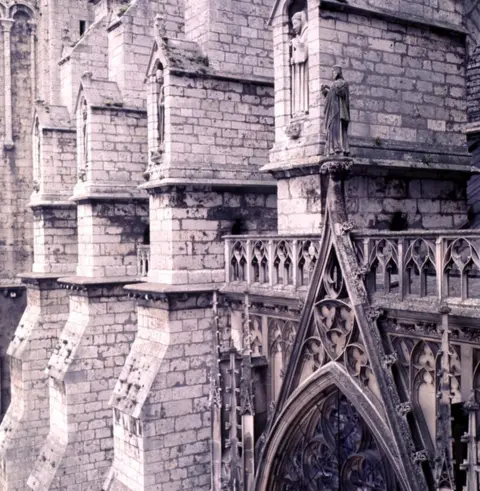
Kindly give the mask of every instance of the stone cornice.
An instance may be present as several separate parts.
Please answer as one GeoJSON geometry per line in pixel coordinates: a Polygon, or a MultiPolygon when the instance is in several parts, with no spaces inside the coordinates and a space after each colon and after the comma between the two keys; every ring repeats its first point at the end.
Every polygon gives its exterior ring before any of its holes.
{"type": "Polygon", "coordinates": [[[213,283],[199,284],[174,285],[144,282],[142,283],[125,285],[124,289],[130,297],[135,298],[141,306],[170,310],[177,310],[201,308],[209,308],[213,306],[213,294],[217,291],[220,285],[213,283]]]}
{"type": "Polygon", "coordinates": [[[274,81],[273,77],[258,76],[241,74],[222,73],[211,71],[202,72],[192,71],[176,68],[171,68],[168,70],[170,74],[182,77],[190,77],[219,80],[245,84],[254,84],[268,86],[274,88],[274,81]]]}
{"type": "Polygon", "coordinates": [[[91,289],[110,287],[121,287],[124,285],[142,281],[132,277],[95,277],[73,276],[57,275],[59,284],[64,288],[76,291],[87,291],[91,289]]]}
{"type": "Polygon", "coordinates": [[[442,22],[416,15],[402,13],[387,9],[370,6],[361,6],[350,3],[341,2],[334,0],[321,0],[321,10],[333,10],[352,13],[369,17],[374,17],[399,24],[411,25],[425,29],[432,29],[446,35],[453,35],[465,37],[469,32],[462,26],[446,22],[442,22]]]}
{"type": "Polygon", "coordinates": [[[139,186],[139,189],[144,189],[150,191],[155,189],[176,186],[191,186],[200,188],[207,187],[213,189],[229,190],[231,189],[248,188],[252,191],[257,190],[260,192],[276,189],[277,183],[272,180],[225,179],[206,179],[184,178],[178,178],[172,177],[148,182],[139,186]]]}

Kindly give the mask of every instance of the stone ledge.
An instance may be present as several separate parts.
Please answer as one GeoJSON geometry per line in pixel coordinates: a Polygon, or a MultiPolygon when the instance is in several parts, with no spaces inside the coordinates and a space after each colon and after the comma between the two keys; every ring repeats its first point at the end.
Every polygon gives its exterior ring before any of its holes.
{"type": "Polygon", "coordinates": [[[75,208],[75,204],[67,198],[63,200],[56,200],[52,198],[48,197],[48,195],[40,195],[37,200],[30,199],[32,200],[25,206],[28,208],[34,209],[37,208],[75,208]]]}
{"type": "Polygon", "coordinates": [[[298,301],[304,299],[308,291],[307,287],[300,289],[301,288],[294,289],[294,287],[290,286],[284,289],[280,287],[271,287],[268,285],[264,287],[261,286],[249,285],[245,282],[240,282],[236,283],[227,283],[218,291],[222,294],[229,294],[240,295],[247,294],[265,299],[266,298],[278,300],[280,299],[298,301]]]}
{"type": "Polygon", "coordinates": [[[163,295],[189,293],[202,293],[218,291],[221,284],[214,283],[198,284],[191,284],[177,285],[157,283],[141,282],[140,281],[135,284],[130,284],[125,286],[125,290],[141,295],[146,294],[158,294],[163,295]]]}
{"type": "Polygon", "coordinates": [[[261,192],[268,190],[276,189],[277,183],[272,180],[260,180],[234,179],[230,180],[226,179],[205,179],[183,178],[176,178],[172,177],[153,181],[140,185],[139,189],[151,190],[153,189],[171,186],[181,186],[206,187],[214,189],[231,190],[229,189],[247,188],[261,192]]]}
{"type": "MultiPolygon", "coordinates": [[[[480,170],[470,165],[451,163],[447,164],[438,162],[424,163],[426,162],[416,161],[357,158],[353,156],[353,164],[350,170],[350,175],[373,176],[401,176],[405,177],[405,171],[408,171],[408,177],[413,179],[422,177],[432,179],[442,179],[449,178],[460,175],[461,178],[466,178],[474,174],[479,174],[480,170]]],[[[315,156],[284,165],[270,164],[262,168],[263,171],[272,173],[277,179],[307,175],[319,174],[322,166],[325,162],[325,156],[315,156]]]]}
{"type": "Polygon", "coordinates": [[[169,71],[172,75],[183,77],[191,77],[193,74],[196,78],[211,79],[244,84],[254,84],[274,87],[274,82],[273,78],[263,76],[259,76],[244,74],[221,73],[213,71],[207,71],[203,72],[183,69],[179,68],[170,68],[169,71]]]}
{"type": "Polygon", "coordinates": [[[107,286],[119,286],[128,284],[132,284],[142,281],[131,277],[95,277],[73,276],[57,275],[59,283],[68,287],[72,287],[72,289],[83,289],[107,286]]]}
{"type": "Polygon", "coordinates": [[[392,294],[378,294],[373,296],[372,301],[372,307],[377,307],[381,309],[389,311],[406,312],[429,315],[440,319],[439,308],[444,305],[448,305],[451,310],[450,316],[462,318],[467,318],[470,324],[480,323],[480,300],[470,299],[462,301],[461,300],[457,303],[452,299],[440,301],[439,299],[433,297],[415,298],[407,298],[400,300],[395,294],[395,298],[392,294]]]}

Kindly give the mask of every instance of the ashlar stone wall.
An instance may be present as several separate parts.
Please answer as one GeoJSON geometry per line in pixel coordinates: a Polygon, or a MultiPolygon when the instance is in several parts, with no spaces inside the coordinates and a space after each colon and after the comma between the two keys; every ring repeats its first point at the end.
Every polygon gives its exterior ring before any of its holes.
{"type": "Polygon", "coordinates": [[[114,408],[114,426],[115,452],[113,466],[104,489],[108,491],[121,490],[137,490],[154,491],[179,489],[210,490],[209,462],[210,456],[210,417],[208,405],[208,376],[211,359],[212,312],[211,307],[212,293],[203,294],[192,290],[188,295],[169,293],[155,301],[139,300],[139,329],[127,360],[115,388],[111,401],[114,408]]]}
{"type": "MultiPolygon", "coordinates": [[[[381,7],[373,2],[355,2],[341,8],[328,1],[320,4],[320,17],[317,13],[318,3],[313,0],[308,3],[309,80],[309,112],[302,117],[291,118],[290,111],[290,10],[277,9],[273,19],[276,80],[276,140],[267,167],[279,180],[278,193],[279,231],[296,233],[318,231],[321,224],[317,214],[322,208],[322,186],[315,167],[323,157],[323,120],[324,98],[320,92],[321,85],[332,83],[332,66],[340,65],[350,88],[350,118],[349,132],[353,162],[367,167],[374,165],[400,167],[439,165],[453,163],[463,166],[469,163],[464,132],[467,119],[465,69],[465,32],[462,25],[463,6],[458,2],[446,2],[440,6],[429,2],[417,2],[414,9],[410,2],[397,2],[381,7]]],[[[431,227],[464,225],[467,220],[467,207],[464,195],[453,196],[452,183],[426,181],[421,185],[427,195],[429,186],[441,190],[436,203],[425,205],[421,200],[430,196],[409,193],[410,183],[397,171],[386,178],[372,179],[368,185],[352,178],[353,188],[362,189],[360,202],[355,196],[349,203],[351,213],[358,213],[359,225],[373,227],[390,227],[395,214],[402,214],[409,226],[431,227]],[[383,203],[375,202],[375,190],[381,180],[386,199],[383,203]],[[392,184],[398,190],[391,194],[392,184]]],[[[440,181],[445,177],[440,171],[437,175],[440,181]]]]}
{"type": "Polygon", "coordinates": [[[57,341],[62,328],[68,316],[68,298],[66,291],[59,289],[54,276],[50,278],[30,276],[23,277],[27,284],[28,300],[27,307],[17,327],[7,351],[11,365],[12,401],[0,427],[0,484],[2,488],[9,491],[26,489],[26,482],[34,464],[38,452],[48,433],[49,408],[48,389],[48,379],[45,373],[47,360],[57,341]]]}
{"type": "Polygon", "coordinates": [[[243,227],[243,231],[251,233],[274,230],[276,223],[276,203],[275,194],[239,192],[219,192],[212,189],[179,186],[164,188],[162,192],[153,194],[150,199],[150,219],[151,253],[149,281],[170,284],[221,283],[224,279],[224,243],[222,237],[232,233],[232,227],[236,224],[243,227]]]}
{"type": "Polygon", "coordinates": [[[122,287],[96,284],[87,288],[79,286],[70,294],[70,315],[47,366],[50,386],[50,430],[39,453],[33,470],[28,480],[28,486],[34,490],[64,490],[81,491],[87,489],[101,489],[112,455],[113,442],[109,401],[114,384],[124,364],[136,331],[136,318],[133,300],[128,298],[122,287]]]}
{"type": "MultiPolygon", "coordinates": [[[[258,173],[259,168],[268,162],[268,151],[273,143],[273,88],[270,82],[236,79],[224,79],[214,76],[184,77],[167,72],[164,85],[165,103],[165,150],[160,161],[156,162],[153,168],[153,177],[182,177],[198,179],[248,179],[266,180],[269,176],[258,173]]],[[[157,110],[153,100],[149,109],[151,113],[157,110]]]]}
{"type": "Polygon", "coordinates": [[[186,38],[198,42],[209,58],[210,63],[214,68],[226,73],[246,74],[269,77],[273,75],[271,32],[266,22],[273,6],[273,0],[260,0],[253,3],[247,0],[234,1],[206,0],[185,0],[185,30],[186,38]]]}

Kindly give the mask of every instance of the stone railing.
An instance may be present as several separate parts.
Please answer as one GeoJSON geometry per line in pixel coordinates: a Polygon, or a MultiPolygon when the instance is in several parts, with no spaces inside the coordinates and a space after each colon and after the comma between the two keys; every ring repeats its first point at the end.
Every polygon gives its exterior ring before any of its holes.
{"type": "Polygon", "coordinates": [[[150,245],[137,245],[137,273],[140,278],[147,277],[150,265],[150,245]]]}
{"type": "Polygon", "coordinates": [[[314,267],[318,257],[320,239],[320,235],[295,236],[265,235],[225,236],[226,282],[232,284],[244,284],[261,287],[296,289],[306,289],[310,282],[314,267]]]}
{"type": "Polygon", "coordinates": [[[480,231],[443,231],[372,232],[352,233],[353,239],[369,293],[395,296],[402,300],[408,298],[435,298],[442,301],[448,298],[454,302],[476,299],[480,300],[480,231]]]}

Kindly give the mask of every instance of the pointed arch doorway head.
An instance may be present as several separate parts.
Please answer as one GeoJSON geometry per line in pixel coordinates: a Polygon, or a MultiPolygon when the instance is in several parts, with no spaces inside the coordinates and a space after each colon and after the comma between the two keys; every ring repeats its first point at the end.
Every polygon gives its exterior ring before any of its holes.
{"type": "Polygon", "coordinates": [[[395,453],[395,445],[389,445],[388,438],[389,430],[382,417],[373,405],[355,388],[343,387],[343,382],[348,380],[342,368],[333,362],[325,366],[311,377],[294,393],[272,429],[258,468],[255,491],[402,491],[397,476],[399,463],[395,453]]]}

